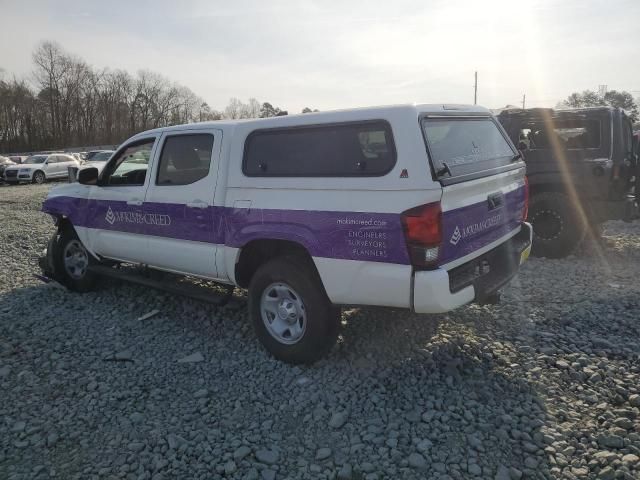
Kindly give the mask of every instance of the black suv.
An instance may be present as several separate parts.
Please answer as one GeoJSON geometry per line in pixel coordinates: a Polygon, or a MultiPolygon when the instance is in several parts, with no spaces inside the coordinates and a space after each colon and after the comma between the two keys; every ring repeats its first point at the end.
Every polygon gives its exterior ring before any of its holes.
{"type": "Polygon", "coordinates": [[[530,196],[528,219],[534,227],[533,255],[555,258],[564,257],[572,252],[590,229],[596,233],[604,221],[618,219],[629,221],[638,217],[638,205],[640,201],[640,188],[636,187],[640,171],[636,149],[634,145],[631,121],[620,108],[596,107],[570,110],[536,109],[505,110],[497,116],[513,142],[521,152],[527,165],[530,196]]]}

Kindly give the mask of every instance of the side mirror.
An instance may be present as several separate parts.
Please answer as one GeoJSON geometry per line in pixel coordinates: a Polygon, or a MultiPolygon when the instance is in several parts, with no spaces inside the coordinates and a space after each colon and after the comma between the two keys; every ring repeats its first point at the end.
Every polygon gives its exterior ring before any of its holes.
{"type": "Polygon", "coordinates": [[[88,167],[82,169],[78,171],[77,177],[80,184],[87,185],[96,185],[98,179],[99,173],[97,167],[88,167]]]}

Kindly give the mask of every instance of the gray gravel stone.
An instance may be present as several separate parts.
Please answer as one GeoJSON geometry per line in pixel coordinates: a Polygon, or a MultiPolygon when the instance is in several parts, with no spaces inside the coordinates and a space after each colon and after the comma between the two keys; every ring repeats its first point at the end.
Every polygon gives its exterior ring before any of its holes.
{"type": "Polygon", "coordinates": [[[194,392],[194,398],[202,398],[207,396],[208,394],[208,390],[206,389],[201,389],[194,392]]]}
{"type": "Polygon", "coordinates": [[[270,450],[263,449],[256,451],[255,455],[257,460],[262,463],[270,465],[276,464],[279,458],[279,454],[277,452],[270,450]]]}
{"type": "Polygon", "coordinates": [[[25,430],[26,424],[24,421],[18,421],[14,423],[11,430],[13,432],[21,432],[25,430]]]}
{"type": "Polygon", "coordinates": [[[276,472],[272,470],[268,469],[262,470],[261,475],[261,476],[263,480],[275,480],[276,476],[276,472]]]}
{"type": "Polygon", "coordinates": [[[409,467],[420,470],[426,469],[427,465],[427,461],[426,460],[421,454],[417,453],[413,453],[409,455],[408,460],[409,467]]]}
{"type": "Polygon", "coordinates": [[[129,450],[130,450],[134,452],[139,452],[145,449],[145,444],[141,442],[133,442],[128,445],[129,450]]]}
{"type": "Polygon", "coordinates": [[[236,463],[232,460],[228,460],[224,465],[224,472],[227,476],[231,475],[237,471],[237,467],[236,463]]]}
{"type": "Polygon", "coordinates": [[[597,440],[599,445],[603,447],[606,447],[619,449],[624,447],[624,439],[617,435],[608,435],[604,434],[598,436],[597,440]]]}
{"type": "Polygon", "coordinates": [[[326,459],[330,457],[332,453],[331,449],[329,448],[324,447],[317,450],[315,458],[317,461],[321,461],[326,459]]]}
{"type": "Polygon", "coordinates": [[[242,446],[238,447],[233,453],[233,458],[238,461],[241,460],[247,456],[251,453],[251,449],[247,446],[242,446]]]}
{"type": "Polygon", "coordinates": [[[341,428],[347,421],[348,419],[348,413],[343,411],[339,412],[337,412],[332,415],[330,420],[328,425],[332,428],[337,429],[341,428]]]}
{"type": "Polygon", "coordinates": [[[478,465],[474,463],[470,463],[467,468],[468,473],[474,476],[481,476],[482,474],[482,468],[478,465]]]}
{"type": "Polygon", "coordinates": [[[203,355],[199,352],[194,353],[186,356],[179,359],[177,363],[198,363],[204,361],[204,359],[203,355]]]}
{"type": "Polygon", "coordinates": [[[347,463],[343,465],[340,469],[337,474],[337,478],[340,480],[351,480],[353,477],[353,471],[351,465],[347,463]]]}

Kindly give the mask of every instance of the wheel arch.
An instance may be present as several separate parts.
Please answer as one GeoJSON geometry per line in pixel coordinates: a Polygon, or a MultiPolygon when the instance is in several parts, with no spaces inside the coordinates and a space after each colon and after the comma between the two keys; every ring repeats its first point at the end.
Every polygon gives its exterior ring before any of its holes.
{"type": "Polygon", "coordinates": [[[318,270],[308,249],[301,243],[295,241],[270,238],[253,239],[248,242],[239,249],[234,269],[234,273],[235,283],[242,288],[248,287],[252,277],[260,266],[275,258],[282,256],[290,256],[298,258],[309,264],[318,275],[318,270]]]}

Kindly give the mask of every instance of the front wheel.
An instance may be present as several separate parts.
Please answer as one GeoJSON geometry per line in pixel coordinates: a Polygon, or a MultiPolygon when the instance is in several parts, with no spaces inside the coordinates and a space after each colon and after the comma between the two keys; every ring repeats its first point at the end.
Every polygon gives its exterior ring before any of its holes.
{"type": "Polygon", "coordinates": [[[275,258],[266,263],[256,271],[249,286],[249,312],[258,338],[268,351],[275,357],[286,362],[296,364],[303,363],[308,364],[317,361],[329,351],[336,341],[340,317],[339,310],[330,303],[315,269],[305,259],[296,257],[275,258]]]}
{"type": "Polygon", "coordinates": [[[54,254],[55,271],[59,280],[72,290],[80,292],[86,292],[92,290],[95,285],[96,276],[88,269],[93,262],[91,255],[87,251],[73,230],[66,229],[61,232],[56,245],[56,250],[54,254]]]}
{"type": "Polygon", "coordinates": [[[531,223],[533,228],[533,237],[532,252],[534,256],[553,258],[562,258],[572,253],[585,236],[587,223],[581,214],[568,195],[558,192],[542,192],[532,196],[529,206],[528,219],[531,223]]]}
{"type": "Polygon", "coordinates": [[[43,172],[39,171],[38,171],[34,173],[33,178],[33,182],[37,184],[42,184],[45,182],[46,178],[43,172]]]}

